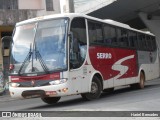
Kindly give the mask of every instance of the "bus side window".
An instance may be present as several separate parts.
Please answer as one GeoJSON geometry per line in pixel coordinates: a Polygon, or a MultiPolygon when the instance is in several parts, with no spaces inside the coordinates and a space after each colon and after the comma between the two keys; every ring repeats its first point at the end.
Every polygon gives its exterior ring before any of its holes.
{"type": "Polygon", "coordinates": [[[103,32],[102,28],[102,24],[96,24],[96,36],[97,34],[96,38],[96,42],[99,43],[104,43],[103,34],[102,30],[103,32]]]}
{"type": "Polygon", "coordinates": [[[128,33],[126,29],[124,29],[118,28],[117,31],[117,36],[119,43],[120,46],[123,47],[128,47],[129,43],[128,42],[128,33]]]}
{"type": "Polygon", "coordinates": [[[153,46],[152,51],[155,51],[157,48],[156,42],[156,38],[155,37],[151,37],[152,45],[153,46]]]}
{"type": "Polygon", "coordinates": [[[152,51],[153,49],[152,41],[150,36],[147,35],[146,37],[147,45],[147,50],[152,51]]]}
{"type": "Polygon", "coordinates": [[[139,50],[145,50],[146,47],[145,46],[144,42],[145,36],[144,35],[139,33],[138,36],[138,46],[139,50]]]}
{"type": "Polygon", "coordinates": [[[71,68],[75,69],[80,67],[83,63],[86,57],[87,44],[86,29],[85,19],[83,18],[75,18],[72,20],[71,27],[71,31],[73,34],[73,39],[78,42],[78,53],[71,53],[69,54],[73,56],[70,57],[71,64],[70,62],[71,68]]]}
{"type": "Polygon", "coordinates": [[[128,35],[129,41],[129,46],[132,48],[136,48],[138,43],[137,42],[137,34],[135,32],[129,31],[129,37],[128,35]]]}
{"type": "Polygon", "coordinates": [[[89,21],[88,23],[89,35],[89,42],[90,44],[94,44],[96,41],[96,28],[95,24],[89,21]]]}
{"type": "Polygon", "coordinates": [[[108,25],[105,25],[104,28],[104,33],[103,31],[104,35],[104,43],[108,45],[111,45],[112,43],[112,42],[116,41],[116,29],[115,28],[108,25]]]}
{"type": "Polygon", "coordinates": [[[102,24],[100,24],[90,21],[88,21],[89,36],[89,43],[92,44],[103,44],[104,42],[103,37],[103,33],[102,30],[103,32],[102,28],[102,24]]]}

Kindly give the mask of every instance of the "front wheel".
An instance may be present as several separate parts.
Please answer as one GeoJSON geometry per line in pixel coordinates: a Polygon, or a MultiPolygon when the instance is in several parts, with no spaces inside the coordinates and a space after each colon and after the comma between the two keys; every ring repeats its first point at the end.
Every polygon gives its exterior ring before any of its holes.
{"type": "Polygon", "coordinates": [[[99,79],[100,78],[98,78],[95,76],[94,75],[91,85],[91,92],[89,93],[85,93],[81,94],[82,98],[86,100],[90,100],[88,101],[93,100],[99,98],[101,94],[102,90],[102,85],[99,79]]]}
{"type": "Polygon", "coordinates": [[[48,104],[53,104],[57,103],[60,99],[60,97],[42,97],[42,99],[41,97],[42,101],[48,104]]]}

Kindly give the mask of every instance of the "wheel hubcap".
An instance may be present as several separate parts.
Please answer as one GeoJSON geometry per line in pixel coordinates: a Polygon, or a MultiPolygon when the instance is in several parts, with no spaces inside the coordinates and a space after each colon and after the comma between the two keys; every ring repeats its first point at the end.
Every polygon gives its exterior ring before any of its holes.
{"type": "Polygon", "coordinates": [[[98,90],[98,85],[94,82],[92,82],[91,91],[92,94],[95,94],[98,90]]]}

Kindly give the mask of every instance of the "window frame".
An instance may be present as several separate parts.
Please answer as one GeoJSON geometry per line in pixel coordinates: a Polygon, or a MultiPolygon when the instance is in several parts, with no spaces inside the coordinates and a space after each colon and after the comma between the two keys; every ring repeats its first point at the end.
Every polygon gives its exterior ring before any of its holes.
{"type": "Polygon", "coordinates": [[[54,11],[54,4],[53,0],[45,0],[46,6],[46,11],[54,11]]]}

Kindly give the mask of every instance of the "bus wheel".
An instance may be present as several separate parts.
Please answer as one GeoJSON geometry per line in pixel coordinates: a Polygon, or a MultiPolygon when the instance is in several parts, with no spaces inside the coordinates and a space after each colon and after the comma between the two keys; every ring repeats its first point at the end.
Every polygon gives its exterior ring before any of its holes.
{"type": "Polygon", "coordinates": [[[99,98],[101,94],[102,90],[102,85],[99,79],[100,78],[98,78],[95,76],[94,76],[92,81],[91,88],[91,92],[89,93],[85,93],[81,94],[82,98],[86,100],[90,100],[88,101],[93,100],[99,98]]]}
{"type": "Polygon", "coordinates": [[[42,101],[48,104],[52,104],[57,103],[60,99],[60,97],[42,97],[42,99],[41,97],[42,101]]]}
{"type": "Polygon", "coordinates": [[[136,89],[134,88],[139,89],[143,89],[145,84],[145,77],[143,72],[140,73],[140,77],[139,80],[140,78],[139,83],[133,84],[132,83],[131,88],[136,89]]]}
{"type": "Polygon", "coordinates": [[[141,72],[140,75],[140,80],[138,84],[137,83],[137,87],[140,89],[143,89],[145,84],[145,77],[143,72],[141,72]]]}

